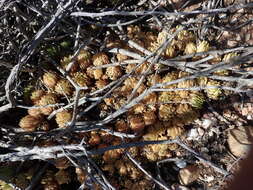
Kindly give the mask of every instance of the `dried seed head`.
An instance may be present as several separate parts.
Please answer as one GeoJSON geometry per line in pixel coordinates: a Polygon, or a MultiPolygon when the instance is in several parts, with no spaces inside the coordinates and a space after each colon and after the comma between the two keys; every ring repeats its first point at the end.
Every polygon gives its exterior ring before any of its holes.
{"type": "Polygon", "coordinates": [[[176,56],[176,51],[174,46],[168,46],[165,50],[164,54],[167,58],[171,58],[176,56]]]}
{"type": "Polygon", "coordinates": [[[40,108],[30,108],[32,109],[28,109],[28,114],[36,118],[42,119],[40,118],[42,118],[42,114],[40,108]]]}
{"type": "Polygon", "coordinates": [[[106,74],[109,78],[109,79],[113,80],[117,80],[122,74],[121,69],[119,66],[114,66],[112,67],[107,67],[106,70],[106,74]]]}
{"type": "Polygon", "coordinates": [[[122,106],[126,105],[126,99],[124,98],[119,98],[121,99],[117,99],[119,100],[115,102],[114,108],[117,110],[121,108],[122,108],[122,106]]]}
{"type": "Polygon", "coordinates": [[[128,56],[118,53],[116,56],[118,61],[121,62],[128,59],[128,56]]]}
{"type": "Polygon", "coordinates": [[[141,28],[139,26],[135,25],[129,25],[131,26],[127,26],[127,34],[129,35],[133,34],[137,34],[141,32],[141,28]]]}
{"type": "MultiPolygon", "coordinates": [[[[54,94],[51,93],[47,94],[41,97],[41,98],[38,104],[41,106],[51,105],[52,104],[56,104],[57,102],[57,98],[55,94],[54,94]]],[[[41,108],[40,109],[41,113],[43,113],[45,115],[50,115],[51,113],[54,109],[54,107],[43,107],[41,108]]]]}
{"type": "Polygon", "coordinates": [[[195,37],[194,34],[192,32],[185,30],[183,30],[179,32],[177,36],[179,40],[184,41],[189,41],[187,40],[192,41],[196,38],[195,37]]]}
{"type": "Polygon", "coordinates": [[[78,56],[77,57],[77,61],[79,65],[80,69],[84,70],[90,66],[91,64],[91,56],[90,52],[89,52],[85,50],[81,50],[78,56]]]}
{"type": "Polygon", "coordinates": [[[121,153],[120,149],[116,149],[114,150],[110,150],[105,152],[103,156],[103,158],[104,162],[109,163],[113,163],[118,159],[120,159],[122,153],[121,153]]]}
{"type": "Polygon", "coordinates": [[[91,137],[88,142],[91,146],[93,146],[97,145],[101,143],[101,139],[99,135],[96,133],[91,133],[91,137]]]}
{"type": "Polygon", "coordinates": [[[223,91],[219,88],[218,88],[220,85],[221,84],[217,81],[212,80],[208,82],[207,85],[208,86],[217,86],[217,88],[209,88],[205,90],[207,92],[207,96],[212,99],[216,100],[221,96],[222,92],[223,91]]]}
{"type": "Polygon", "coordinates": [[[165,30],[161,31],[163,32],[159,32],[157,39],[157,43],[161,45],[168,39],[169,35],[169,33],[165,30]]]}
{"type": "Polygon", "coordinates": [[[149,75],[147,78],[147,84],[148,86],[152,86],[156,84],[161,82],[161,79],[160,75],[156,74],[151,74],[153,75],[149,75]]]}
{"type": "Polygon", "coordinates": [[[128,64],[125,69],[125,72],[128,73],[132,72],[133,70],[134,68],[135,70],[136,65],[134,64],[128,64]]]}
{"type": "Polygon", "coordinates": [[[108,82],[105,80],[100,80],[96,81],[96,86],[98,89],[102,89],[103,88],[107,85],[108,85],[108,82]]]}
{"type": "Polygon", "coordinates": [[[41,90],[37,90],[33,92],[32,93],[30,99],[31,99],[33,103],[34,103],[40,100],[43,95],[45,95],[45,91],[41,90]]]}
{"type": "Polygon", "coordinates": [[[135,86],[138,82],[138,80],[134,77],[131,77],[127,78],[124,82],[124,86],[127,87],[125,88],[129,90],[134,88],[135,86]]]}
{"type": "Polygon", "coordinates": [[[207,77],[201,77],[197,78],[197,80],[198,84],[202,87],[207,85],[208,79],[207,77]]]}
{"type": "Polygon", "coordinates": [[[132,179],[136,180],[137,179],[141,179],[139,178],[143,177],[142,173],[130,162],[126,160],[124,160],[120,159],[122,160],[117,160],[115,163],[115,167],[116,167],[118,171],[121,176],[126,176],[131,178],[132,179]]]}
{"type": "Polygon", "coordinates": [[[129,113],[139,114],[144,112],[145,108],[145,105],[141,103],[139,103],[135,105],[129,110],[129,113]]]}
{"type": "Polygon", "coordinates": [[[94,73],[93,75],[94,69],[92,67],[88,67],[86,70],[86,73],[88,77],[93,78],[94,78],[94,73]]]}
{"type": "Polygon", "coordinates": [[[178,117],[184,116],[184,114],[189,112],[193,110],[192,109],[189,104],[180,104],[176,105],[176,112],[178,117]]]}
{"type": "MultiPolygon", "coordinates": [[[[178,77],[178,73],[174,72],[170,72],[172,73],[169,73],[165,76],[162,78],[162,83],[165,83],[170,82],[177,79],[178,77]]],[[[171,88],[177,85],[169,85],[164,87],[165,88],[171,88]]]]}
{"type": "MultiPolygon", "coordinates": [[[[168,145],[162,144],[158,144],[160,145],[153,145],[145,146],[143,150],[144,150],[144,154],[148,160],[155,161],[157,161],[163,159],[167,157],[167,159],[169,154],[170,156],[170,150],[167,148],[169,148],[168,145]]],[[[168,139],[164,137],[162,138],[156,140],[166,140],[168,139]]]]}
{"type": "Polygon", "coordinates": [[[157,118],[155,112],[153,111],[147,111],[149,112],[145,112],[143,115],[144,122],[146,126],[155,124],[157,118]]]}
{"type": "Polygon", "coordinates": [[[118,120],[115,124],[116,130],[119,132],[123,132],[124,133],[128,132],[129,128],[127,124],[124,120],[118,120]]]}
{"type": "Polygon", "coordinates": [[[191,96],[190,103],[192,107],[199,109],[201,109],[205,101],[204,95],[201,93],[193,93],[191,96]]]}
{"type": "Polygon", "coordinates": [[[106,105],[110,106],[114,106],[114,105],[116,101],[115,97],[111,97],[107,98],[104,98],[104,103],[105,101],[106,105]]]}
{"type": "Polygon", "coordinates": [[[67,122],[71,121],[72,115],[71,113],[66,110],[65,110],[61,112],[58,112],[56,115],[56,122],[60,128],[62,128],[66,127],[67,122]]]}
{"type": "Polygon", "coordinates": [[[188,42],[190,43],[187,43],[184,51],[185,54],[189,54],[196,53],[197,49],[196,44],[192,42],[188,42]]]}
{"type": "Polygon", "coordinates": [[[147,40],[147,41],[152,42],[157,41],[157,35],[155,33],[151,32],[147,32],[146,31],[145,36],[147,40]]]}
{"type": "Polygon", "coordinates": [[[156,122],[153,126],[148,127],[148,131],[144,136],[143,134],[143,139],[146,140],[158,140],[159,137],[164,136],[166,129],[165,124],[164,126],[164,122],[158,122],[160,121],[156,122]]]}
{"type": "Polygon", "coordinates": [[[26,131],[35,131],[36,129],[39,125],[41,121],[41,120],[30,115],[28,115],[24,117],[20,120],[19,125],[20,127],[26,131]]]}
{"type": "Polygon", "coordinates": [[[150,64],[151,63],[146,62],[142,63],[138,68],[137,66],[135,73],[138,74],[142,74],[146,72],[147,71],[150,64]]]}
{"type": "Polygon", "coordinates": [[[139,133],[137,132],[141,132],[145,127],[145,124],[142,117],[141,117],[137,115],[131,115],[128,117],[128,121],[130,125],[130,127],[133,131],[139,133]]]}
{"type": "Polygon", "coordinates": [[[194,87],[196,84],[195,80],[185,80],[183,81],[178,83],[177,86],[179,88],[187,88],[194,87]]]}
{"type": "MultiPolygon", "coordinates": [[[[194,80],[185,80],[183,81],[178,83],[177,86],[179,88],[187,88],[185,89],[192,87],[194,87],[196,85],[196,81],[194,80]]],[[[179,90],[177,94],[182,98],[184,99],[189,97],[189,95],[191,92],[187,90],[179,90]]]]}
{"type": "Polygon", "coordinates": [[[185,49],[185,48],[187,41],[184,41],[172,40],[171,46],[175,46],[173,47],[178,51],[182,51],[182,53],[185,49]]]}
{"type": "Polygon", "coordinates": [[[157,94],[155,92],[151,92],[153,93],[150,93],[143,98],[142,102],[149,107],[151,107],[155,106],[155,105],[157,101],[157,94]]]}
{"type": "Polygon", "coordinates": [[[231,73],[230,72],[229,70],[219,70],[213,73],[220,76],[227,76],[231,73]]]}
{"type": "Polygon", "coordinates": [[[94,67],[95,66],[99,66],[103,65],[108,64],[110,63],[109,58],[105,53],[101,52],[96,54],[92,57],[94,67]]]}
{"type": "Polygon", "coordinates": [[[71,95],[73,91],[73,88],[69,81],[64,79],[62,79],[58,81],[55,87],[55,92],[61,95],[71,95]]]}
{"type": "Polygon", "coordinates": [[[230,60],[232,58],[236,56],[238,56],[238,54],[233,52],[234,53],[231,53],[225,54],[222,61],[226,62],[230,60]]]}
{"type": "Polygon", "coordinates": [[[95,79],[101,79],[103,75],[103,70],[101,69],[94,69],[93,71],[93,75],[95,79]]]}
{"type": "Polygon", "coordinates": [[[74,73],[73,73],[72,77],[73,81],[81,87],[87,87],[91,84],[91,80],[90,79],[85,73],[80,72],[76,72],[74,73]]]}
{"type": "Polygon", "coordinates": [[[209,44],[207,41],[201,41],[197,46],[197,50],[198,54],[200,52],[205,52],[209,50],[210,49],[209,44]]]}
{"type": "Polygon", "coordinates": [[[56,84],[58,80],[58,78],[57,74],[56,74],[52,72],[46,72],[43,76],[43,81],[44,85],[48,87],[49,88],[54,88],[54,87],[56,84]]]}
{"type": "Polygon", "coordinates": [[[179,38],[177,39],[185,43],[195,41],[195,37],[196,38],[194,34],[190,31],[184,30],[183,30],[179,32],[177,36],[179,38]]]}
{"type": "Polygon", "coordinates": [[[172,104],[163,104],[165,105],[161,105],[159,108],[159,116],[160,120],[167,121],[171,119],[174,115],[176,110],[175,111],[175,106],[172,104]]]}
{"type": "Polygon", "coordinates": [[[175,93],[173,92],[162,92],[159,94],[158,101],[158,102],[162,103],[166,103],[167,101],[167,103],[173,100],[175,96],[175,93]]]}
{"type": "Polygon", "coordinates": [[[174,139],[179,136],[183,134],[185,131],[182,127],[178,126],[169,126],[167,129],[167,135],[172,139],[174,139]]]}

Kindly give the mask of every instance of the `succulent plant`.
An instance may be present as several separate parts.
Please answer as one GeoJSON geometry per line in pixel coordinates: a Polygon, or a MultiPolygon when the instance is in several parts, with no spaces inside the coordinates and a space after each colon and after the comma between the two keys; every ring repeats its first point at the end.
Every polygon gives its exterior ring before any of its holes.
{"type": "Polygon", "coordinates": [[[87,87],[91,84],[91,80],[90,79],[85,73],[81,72],[76,72],[72,74],[72,78],[74,82],[75,82],[81,87],[87,87]]]}
{"type": "Polygon", "coordinates": [[[128,117],[128,121],[131,129],[135,132],[140,132],[145,128],[145,124],[142,117],[138,115],[131,115],[128,117]]]}
{"type": "Polygon", "coordinates": [[[192,42],[188,42],[190,43],[187,43],[184,51],[185,54],[189,54],[196,53],[197,49],[196,44],[192,42]]]}
{"type": "Polygon", "coordinates": [[[55,92],[61,95],[71,95],[73,92],[73,87],[68,80],[64,79],[62,79],[58,81],[56,85],[54,91],[55,89],[55,92]]]}
{"type": "Polygon", "coordinates": [[[202,108],[204,103],[205,103],[205,98],[203,94],[201,93],[194,93],[189,97],[191,97],[190,102],[191,106],[195,108],[200,109],[202,108]]]}
{"type": "Polygon", "coordinates": [[[107,67],[106,70],[106,74],[110,80],[116,80],[122,75],[121,70],[122,69],[118,66],[114,66],[110,67],[107,67]]]}
{"type": "Polygon", "coordinates": [[[220,84],[218,81],[210,80],[207,84],[207,86],[217,86],[217,88],[211,88],[204,90],[207,92],[207,96],[212,99],[216,100],[219,99],[220,95],[221,97],[222,92],[223,91],[219,88],[220,84]]]}
{"type": "Polygon", "coordinates": [[[54,88],[54,87],[56,84],[58,80],[58,78],[57,74],[56,74],[52,72],[48,72],[44,73],[44,74],[42,78],[43,82],[43,84],[49,88],[54,88]]]}
{"type": "Polygon", "coordinates": [[[28,109],[28,114],[36,118],[42,118],[42,113],[40,108],[30,108],[32,109],[28,109]]]}
{"type": "Polygon", "coordinates": [[[31,98],[31,100],[34,104],[40,100],[42,96],[46,94],[46,92],[42,90],[36,90],[32,92],[31,95],[30,100],[31,98]]]}
{"type": "Polygon", "coordinates": [[[160,106],[159,109],[159,119],[163,121],[167,121],[171,119],[174,115],[176,110],[174,105],[172,104],[164,104],[160,106]]]}
{"type": "Polygon", "coordinates": [[[222,60],[222,61],[226,62],[230,60],[232,58],[236,56],[238,56],[238,54],[233,52],[234,53],[231,53],[225,54],[222,60]]]}
{"type": "Polygon", "coordinates": [[[209,44],[207,41],[202,41],[198,43],[197,47],[197,51],[198,53],[201,52],[205,52],[209,50],[210,49],[209,44]]]}
{"type": "Polygon", "coordinates": [[[88,68],[91,64],[91,57],[92,59],[91,53],[86,50],[82,50],[78,53],[80,54],[77,56],[77,61],[79,65],[80,69],[84,70],[88,68]]]}
{"type": "Polygon", "coordinates": [[[36,130],[39,126],[41,122],[42,121],[38,118],[34,117],[30,115],[27,115],[21,119],[19,123],[19,126],[26,131],[27,131],[31,132],[36,130]]]}
{"type": "MultiPolygon", "coordinates": [[[[38,103],[39,106],[45,106],[55,104],[58,102],[57,97],[56,95],[52,93],[49,93],[45,95],[41,97],[41,98],[38,103]]],[[[46,107],[41,107],[40,109],[41,113],[43,113],[45,115],[50,115],[51,113],[54,109],[54,107],[50,106],[46,107]]]]}
{"type": "Polygon", "coordinates": [[[94,67],[95,66],[99,66],[103,65],[108,64],[110,63],[109,58],[104,52],[99,52],[101,53],[98,53],[94,55],[93,55],[92,59],[94,67]]]}
{"type": "Polygon", "coordinates": [[[67,122],[71,121],[72,115],[69,111],[65,110],[64,111],[58,112],[56,115],[56,122],[60,128],[62,128],[66,127],[67,122]]]}
{"type": "Polygon", "coordinates": [[[144,113],[143,114],[143,119],[146,126],[152,125],[155,124],[155,123],[157,119],[156,113],[153,111],[148,111],[144,113]]]}

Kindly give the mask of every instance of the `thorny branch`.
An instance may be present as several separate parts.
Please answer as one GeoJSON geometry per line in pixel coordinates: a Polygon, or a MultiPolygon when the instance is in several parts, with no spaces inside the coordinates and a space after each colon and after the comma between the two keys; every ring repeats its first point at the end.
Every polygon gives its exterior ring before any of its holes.
{"type": "MultiPolygon", "coordinates": [[[[14,162],[16,161],[20,161],[40,159],[44,160],[61,158],[65,156],[65,154],[61,152],[63,150],[67,151],[71,151],[73,156],[77,157],[81,157],[86,155],[86,153],[83,153],[83,147],[79,144],[73,144],[71,145],[63,145],[47,147],[37,147],[35,146],[31,148],[21,147],[9,147],[12,151],[16,151],[14,152],[1,155],[0,156],[0,162],[10,161],[14,162]]],[[[179,140],[175,140],[152,141],[147,141],[128,143],[112,146],[95,150],[87,151],[87,155],[100,155],[107,151],[112,150],[124,148],[124,149],[128,148],[135,147],[158,144],[177,144],[191,153],[200,161],[214,168],[216,171],[226,175],[230,174],[224,170],[220,168],[211,162],[207,160],[202,156],[198,153],[193,150],[179,140]]]]}

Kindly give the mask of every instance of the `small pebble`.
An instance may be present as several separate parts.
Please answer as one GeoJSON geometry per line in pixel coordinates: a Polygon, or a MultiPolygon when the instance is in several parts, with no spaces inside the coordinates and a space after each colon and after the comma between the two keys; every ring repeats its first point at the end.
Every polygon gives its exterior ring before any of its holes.
{"type": "Polygon", "coordinates": [[[210,119],[204,119],[202,125],[202,126],[204,129],[208,129],[208,128],[213,126],[215,123],[215,122],[210,119]]]}
{"type": "Polygon", "coordinates": [[[240,126],[240,127],[230,130],[228,134],[228,143],[230,150],[232,154],[238,157],[246,157],[252,145],[251,138],[253,138],[253,127],[249,126],[245,127],[244,126],[240,126]]]}
{"type": "Polygon", "coordinates": [[[173,184],[172,186],[172,190],[190,190],[188,187],[177,184],[173,184]]]}
{"type": "Polygon", "coordinates": [[[197,129],[195,128],[191,128],[193,129],[189,129],[191,130],[189,131],[187,136],[187,140],[198,140],[199,138],[199,134],[197,129]]]}
{"type": "Polygon", "coordinates": [[[177,160],[179,161],[175,161],[176,166],[181,169],[186,167],[187,165],[187,163],[183,160],[177,160]]]}
{"type": "Polygon", "coordinates": [[[205,132],[203,128],[200,127],[198,128],[197,129],[199,136],[203,137],[201,136],[203,136],[205,132]]]}
{"type": "Polygon", "coordinates": [[[210,176],[205,174],[202,178],[200,175],[199,179],[206,182],[210,183],[211,182],[215,179],[214,176],[210,175],[210,176]]]}
{"type": "Polygon", "coordinates": [[[233,47],[237,46],[238,42],[234,40],[229,40],[228,39],[227,44],[229,47],[233,47]]]}
{"type": "Polygon", "coordinates": [[[247,118],[248,120],[252,120],[252,118],[253,120],[252,115],[248,115],[247,118]]]}
{"type": "Polygon", "coordinates": [[[181,184],[184,185],[188,185],[197,180],[199,177],[200,172],[198,167],[194,165],[190,165],[184,168],[179,171],[179,179],[181,184]]]}

